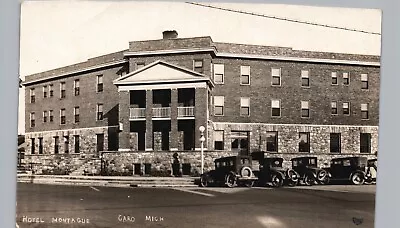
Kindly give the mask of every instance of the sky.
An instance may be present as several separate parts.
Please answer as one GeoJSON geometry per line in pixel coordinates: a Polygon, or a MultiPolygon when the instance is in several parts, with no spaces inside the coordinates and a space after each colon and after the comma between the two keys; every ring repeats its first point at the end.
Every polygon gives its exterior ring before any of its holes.
{"type": "MultiPolygon", "coordinates": [[[[90,58],[117,51],[128,49],[129,41],[161,39],[163,30],[176,30],[180,37],[211,36],[214,42],[224,42],[289,47],[300,50],[379,55],[381,48],[381,36],[372,34],[341,30],[303,24],[225,11],[178,2],[136,2],[55,1],[23,1],[21,8],[20,51],[20,76],[23,80],[26,75],[44,71],[84,61],[90,58]]],[[[354,29],[377,33],[381,33],[381,11],[374,9],[364,9],[266,4],[220,3],[208,2],[204,4],[266,15],[354,29]]],[[[24,92],[20,88],[19,123],[18,130],[19,134],[24,133],[24,92]]]]}

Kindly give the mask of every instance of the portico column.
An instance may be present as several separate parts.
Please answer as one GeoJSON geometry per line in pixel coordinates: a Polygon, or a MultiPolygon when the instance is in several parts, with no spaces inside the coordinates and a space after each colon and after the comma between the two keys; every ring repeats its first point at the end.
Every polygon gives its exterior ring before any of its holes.
{"type": "Polygon", "coordinates": [[[153,92],[150,88],[149,90],[146,90],[146,125],[145,144],[145,150],[148,151],[152,151],[153,149],[153,131],[152,120],[153,110],[152,112],[153,104],[153,92]]]}
{"type": "Polygon", "coordinates": [[[200,139],[201,135],[199,129],[200,125],[205,127],[204,135],[206,139],[205,143],[204,141],[204,145],[206,148],[208,144],[207,139],[208,132],[207,121],[208,92],[207,88],[196,88],[195,91],[195,145],[195,149],[200,151],[201,145],[200,139]]]}
{"type": "Polygon", "coordinates": [[[119,136],[119,149],[120,151],[129,150],[130,146],[129,143],[130,123],[129,119],[130,115],[130,92],[128,91],[120,91],[119,94],[119,122],[122,129],[120,129],[119,136]]]}
{"type": "Polygon", "coordinates": [[[178,133],[178,118],[177,120],[178,114],[178,89],[174,89],[171,89],[171,126],[170,139],[170,143],[169,145],[170,151],[177,151],[178,149],[179,138],[178,133]]]}

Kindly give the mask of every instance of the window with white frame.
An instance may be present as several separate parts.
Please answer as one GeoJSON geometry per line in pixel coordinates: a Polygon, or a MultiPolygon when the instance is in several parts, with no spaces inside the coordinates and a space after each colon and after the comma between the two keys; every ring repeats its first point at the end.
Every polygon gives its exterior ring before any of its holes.
{"type": "Polygon", "coordinates": [[[30,115],[30,127],[33,127],[31,128],[35,127],[35,112],[31,112],[30,115]]]}
{"type": "Polygon", "coordinates": [[[47,111],[43,111],[43,122],[46,123],[48,118],[48,112],[47,111]]]}
{"type": "Polygon", "coordinates": [[[48,88],[47,87],[49,86],[46,85],[44,86],[43,87],[43,98],[47,98],[48,88]]]}
{"type": "Polygon", "coordinates": [[[267,132],[266,134],[267,148],[267,152],[278,152],[278,132],[276,131],[270,131],[272,132],[267,132]]]}
{"type": "Polygon", "coordinates": [[[224,82],[224,64],[213,64],[214,68],[214,82],[217,84],[223,84],[224,82]]]}
{"type": "Polygon", "coordinates": [[[61,82],[60,85],[60,96],[61,98],[65,98],[66,96],[66,83],[65,82],[61,82]]]}
{"type": "Polygon", "coordinates": [[[361,88],[364,89],[368,89],[369,85],[368,84],[368,74],[361,74],[361,88]]]}
{"type": "Polygon", "coordinates": [[[343,75],[343,84],[345,85],[349,85],[350,81],[349,77],[349,73],[348,72],[344,72],[343,75]]]}
{"type": "Polygon", "coordinates": [[[250,114],[250,98],[246,98],[242,97],[240,100],[240,115],[243,116],[249,116],[250,114]]]}
{"type": "Polygon", "coordinates": [[[79,123],[80,121],[80,117],[79,119],[80,112],[79,107],[74,107],[74,121],[75,123],[79,123]]]}
{"type": "Polygon", "coordinates": [[[53,97],[54,95],[53,84],[50,84],[49,87],[49,97],[53,97]]]}
{"type": "Polygon", "coordinates": [[[333,115],[337,115],[338,113],[337,104],[338,103],[334,101],[332,102],[331,103],[331,114],[333,115]]]}
{"type": "Polygon", "coordinates": [[[306,118],[310,116],[309,103],[309,101],[301,101],[301,117],[302,117],[306,118]]]}
{"type": "Polygon", "coordinates": [[[97,92],[103,92],[103,75],[97,75],[97,92]]]}
{"type": "Polygon", "coordinates": [[[201,60],[194,60],[193,65],[193,70],[199,73],[203,73],[203,60],[199,59],[201,60]]]}
{"type": "Polygon", "coordinates": [[[66,120],[65,109],[61,109],[60,112],[60,124],[66,124],[66,120]]]}
{"type": "Polygon", "coordinates": [[[30,103],[35,103],[35,90],[36,89],[32,88],[30,90],[30,103]]]}
{"type": "Polygon", "coordinates": [[[77,96],[80,94],[80,83],[79,79],[76,79],[74,82],[74,95],[77,96]]]}
{"type": "Polygon", "coordinates": [[[54,120],[53,110],[49,110],[49,122],[53,122],[54,120]]]}
{"type": "Polygon", "coordinates": [[[299,152],[310,152],[310,133],[308,132],[300,132],[299,135],[299,142],[298,146],[299,152]]]}
{"type": "Polygon", "coordinates": [[[281,115],[281,107],[280,100],[274,99],[272,99],[271,102],[271,109],[272,109],[271,113],[272,117],[280,117],[281,115]]]}
{"type": "Polygon", "coordinates": [[[225,115],[224,114],[224,96],[214,96],[214,115],[219,116],[225,115]]]}
{"type": "Polygon", "coordinates": [[[97,112],[96,110],[97,116],[97,120],[103,120],[103,104],[97,104],[97,112]]]}
{"type": "Polygon", "coordinates": [[[338,85],[338,81],[337,72],[331,72],[331,76],[332,80],[331,84],[334,85],[338,85]]]}
{"type": "Polygon", "coordinates": [[[249,85],[250,83],[250,66],[241,66],[241,70],[240,83],[242,85],[249,85]]]}
{"type": "Polygon", "coordinates": [[[308,87],[310,86],[309,77],[309,71],[307,70],[302,70],[301,73],[301,85],[304,87],[308,87]]]}
{"type": "Polygon", "coordinates": [[[361,104],[361,118],[364,119],[368,119],[369,117],[368,107],[369,105],[365,103],[366,104],[361,104]]]}
{"type": "Polygon", "coordinates": [[[272,85],[276,86],[280,86],[281,84],[281,69],[279,68],[273,68],[271,69],[272,81],[272,85]]]}
{"type": "Polygon", "coordinates": [[[222,130],[217,130],[215,131],[214,132],[214,149],[217,150],[224,150],[224,131],[222,130]]]}
{"type": "Polygon", "coordinates": [[[348,102],[344,102],[343,105],[343,114],[346,115],[350,115],[350,103],[348,102]]]}

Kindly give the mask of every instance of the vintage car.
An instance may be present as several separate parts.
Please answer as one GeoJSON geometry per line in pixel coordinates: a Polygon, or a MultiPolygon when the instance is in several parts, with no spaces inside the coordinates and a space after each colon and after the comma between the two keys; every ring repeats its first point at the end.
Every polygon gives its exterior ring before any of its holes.
{"type": "Polygon", "coordinates": [[[265,158],[260,162],[260,166],[258,174],[258,181],[259,185],[265,186],[267,183],[271,183],[273,187],[280,187],[284,185],[292,186],[296,186],[298,182],[300,177],[298,173],[292,169],[284,169],[282,166],[283,162],[283,158],[265,158]]]}
{"type": "Polygon", "coordinates": [[[369,159],[367,162],[366,173],[367,179],[364,181],[369,184],[374,183],[376,183],[377,173],[377,159],[369,159]]]}
{"type": "Polygon", "coordinates": [[[330,167],[325,169],[327,171],[331,174],[332,181],[341,181],[339,180],[350,181],[356,185],[362,185],[368,179],[367,170],[367,157],[345,157],[343,158],[336,158],[331,160],[330,167]]]}
{"type": "Polygon", "coordinates": [[[254,174],[251,168],[252,164],[252,158],[249,156],[229,156],[231,157],[226,157],[215,159],[215,170],[212,170],[201,175],[200,180],[200,185],[203,187],[212,186],[223,186],[234,187],[238,185],[241,186],[252,187],[257,179],[254,174]]]}
{"type": "Polygon", "coordinates": [[[299,180],[303,182],[306,185],[322,184],[326,184],[329,182],[329,178],[330,174],[325,170],[317,167],[317,157],[298,157],[296,158],[291,159],[292,163],[292,169],[296,171],[300,176],[299,180]]]}

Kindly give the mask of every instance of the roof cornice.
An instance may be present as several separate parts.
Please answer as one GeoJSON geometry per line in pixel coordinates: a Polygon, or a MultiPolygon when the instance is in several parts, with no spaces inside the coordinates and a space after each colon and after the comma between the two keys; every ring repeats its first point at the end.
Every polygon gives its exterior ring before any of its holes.
{"type": "Polygon", "coordinates": [[[70,71],[56,75],[29,81],[25,81],[22,85],[25,86],[37,83],[48,80],[53,79],[51,80],[59,78],[66,77],[73,74],[82,73],[89,71],[90,71],[103,68],[106,67],[118,65],[123,64],[128,62],[128,60],[127,59],[124,59],[116,61],[100,64],[96,65],[80,69],[76,70],[70,71]]]}

